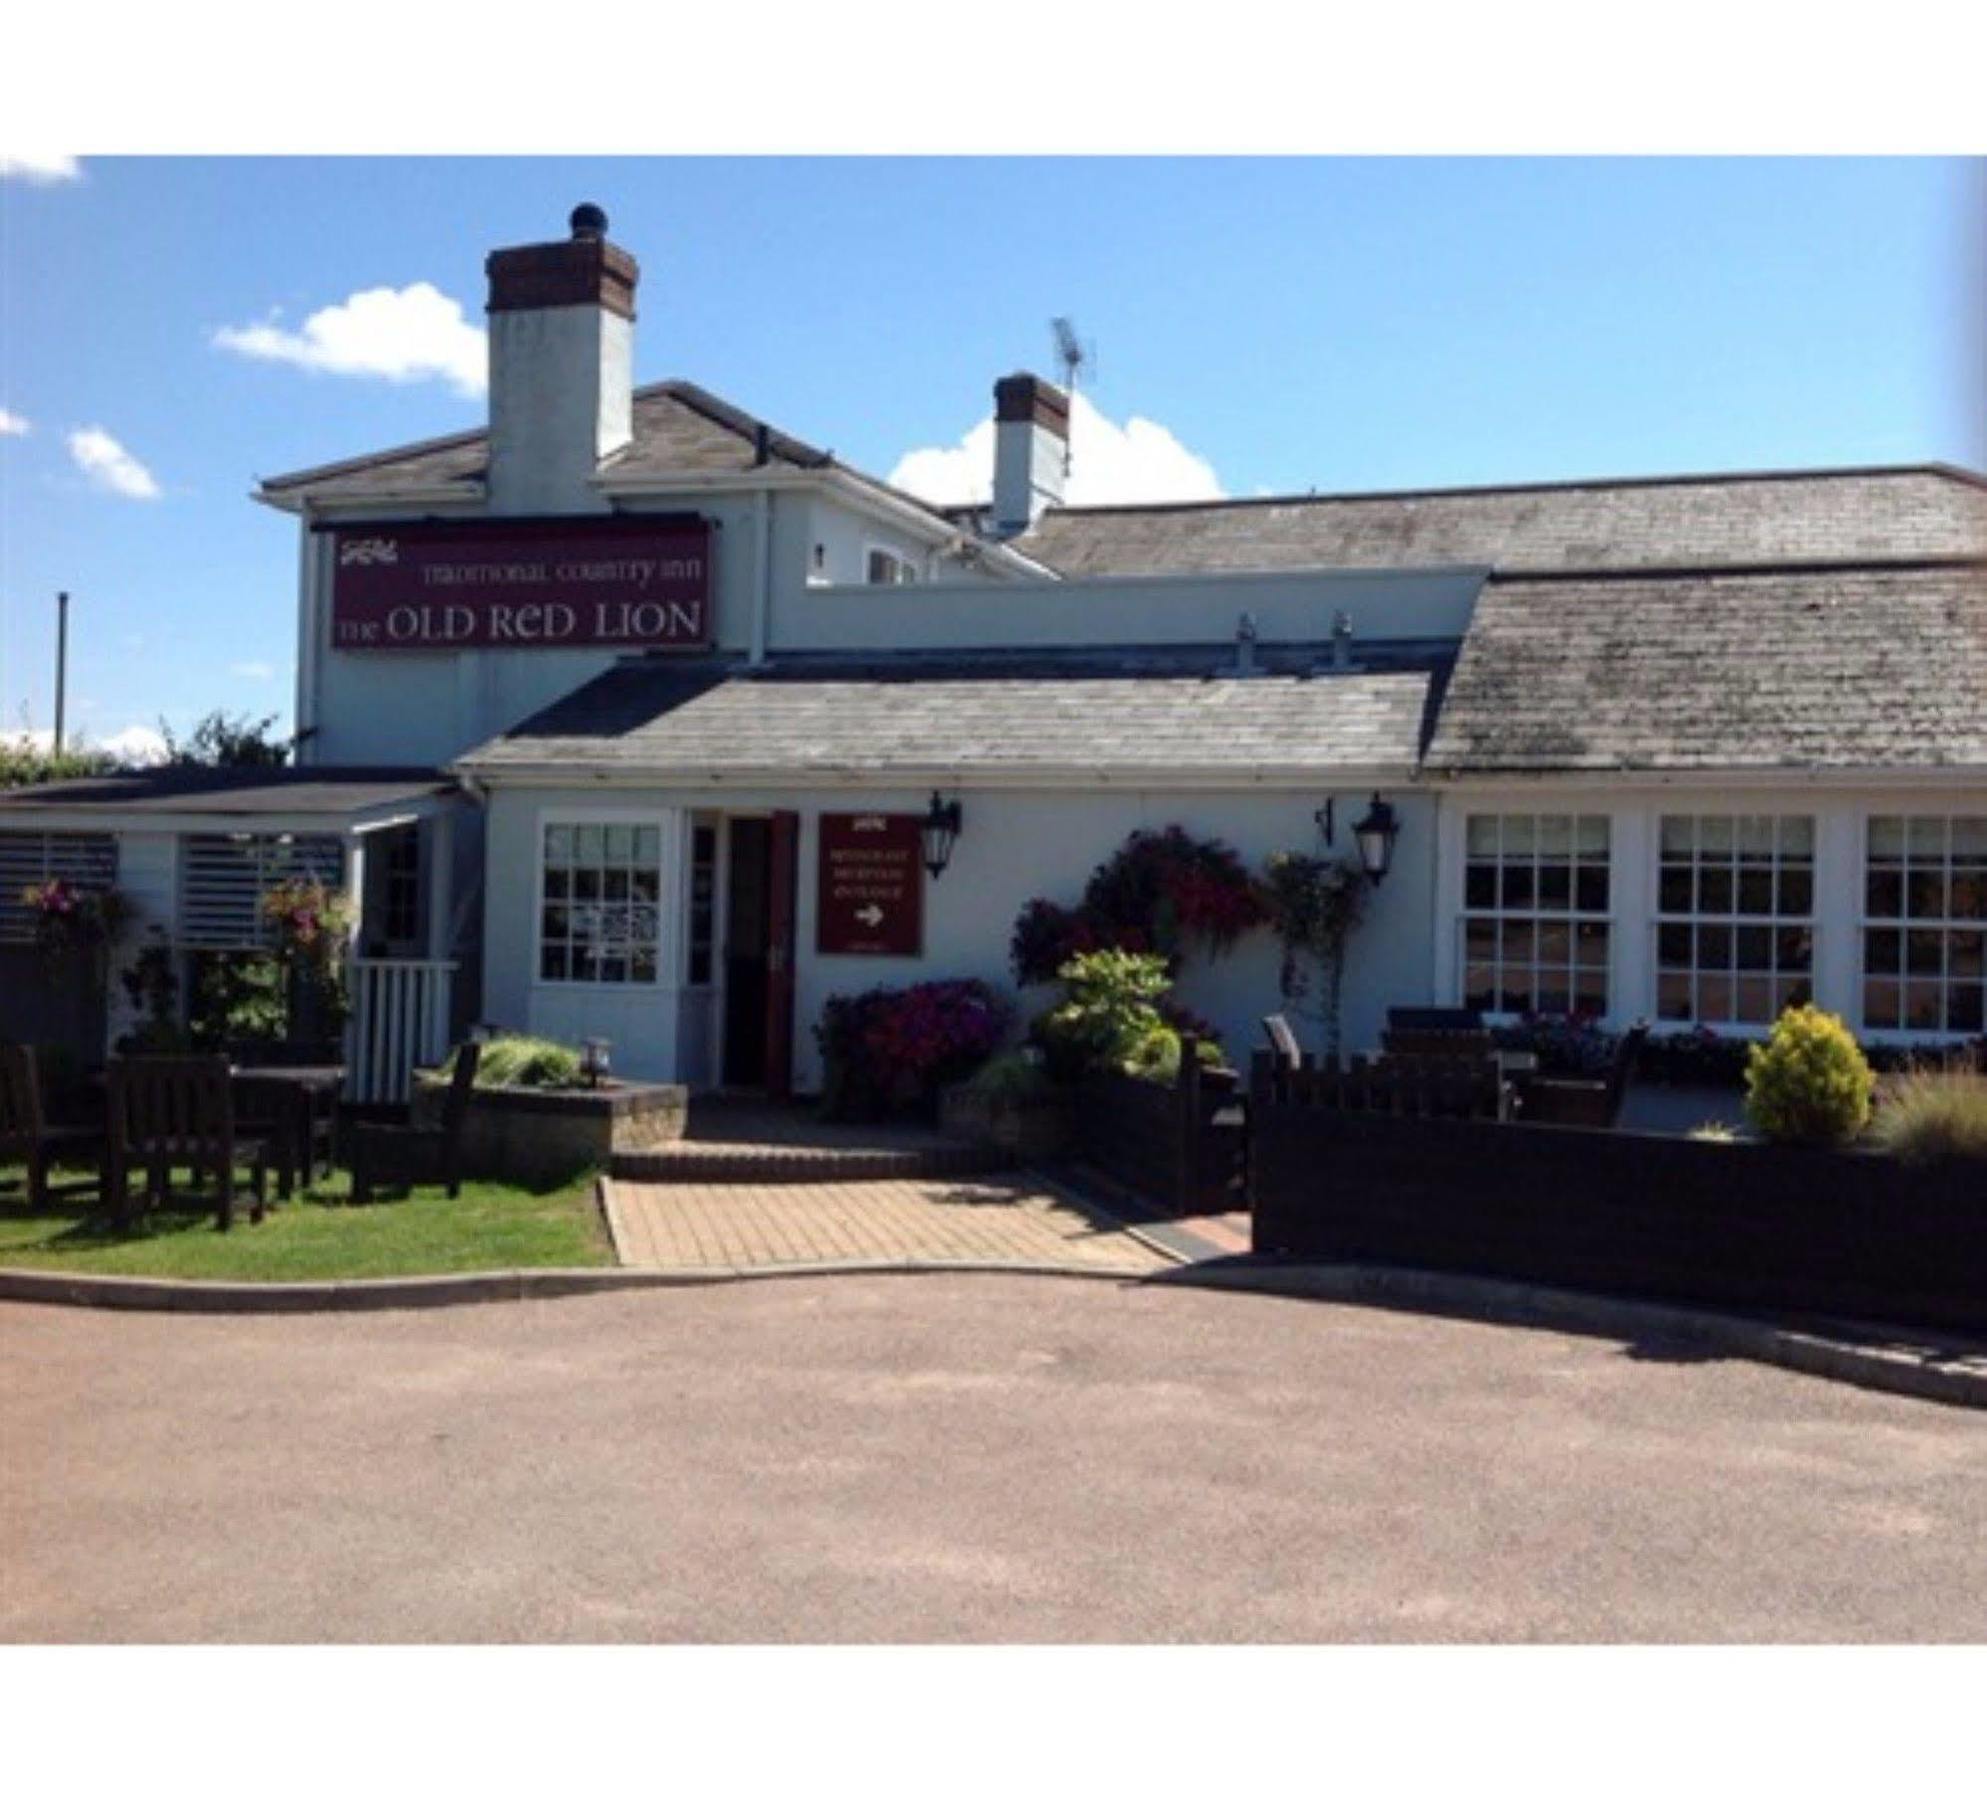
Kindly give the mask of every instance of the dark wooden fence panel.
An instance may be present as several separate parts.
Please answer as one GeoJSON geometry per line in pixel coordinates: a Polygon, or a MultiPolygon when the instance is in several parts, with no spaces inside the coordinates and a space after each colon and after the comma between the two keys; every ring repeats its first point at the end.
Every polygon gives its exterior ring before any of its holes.
{"type": "Polygon", "coordinates": [[[1259,1080],[1251,1100],[1250,1175],[1254,1244],[1259,1251],[1436,1268],[1689,1302],[1987,1331],[1987,1171],[1957,1162],[1918,1170],[1883,1156],[1464,1119],[1404,1118],[1304,1104],[1300,1090],[1259,1080]]]}
{"type": "Polygon", "coordinates": [[[1218,1075],[1202,1071],[1188,1046],[1177,1082],[1168,1085],[1111,1073],[1089,1076],[1078,1090],[1074,1153],[1111,1181],[1164,1209],[1183,1214],[1229,1211],[1243,1206],[1246,1145],[1236,1078],[1225,1070],[1218,1075]]]}

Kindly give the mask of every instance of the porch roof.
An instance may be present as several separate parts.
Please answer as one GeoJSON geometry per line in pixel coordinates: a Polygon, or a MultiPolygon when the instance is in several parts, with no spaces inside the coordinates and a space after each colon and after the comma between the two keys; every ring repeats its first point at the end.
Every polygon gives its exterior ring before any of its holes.
{"type": "Polygon", "coordinates": [[[431,815],[449,805],[459,785],[435,769],[399,767],[240,769],[161,767],[47,783],[0,793],[0,829],[38,829],[309,832],[357,835],[431,815]]]}

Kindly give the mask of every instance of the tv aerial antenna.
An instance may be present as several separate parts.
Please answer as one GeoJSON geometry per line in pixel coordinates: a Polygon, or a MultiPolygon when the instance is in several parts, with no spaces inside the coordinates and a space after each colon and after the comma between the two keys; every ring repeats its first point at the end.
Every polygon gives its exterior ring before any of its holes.
{"type": "MultiPolygon", "coordinates": [[[[1051,320],[1054,353],[1061,372],[1063,391],[1073,400],[1079,381],[1094,380],[1097,360],[1094,343],[1087,344],[1079,340],[1072,320],[1066,316],[1059,316],[1051,320]]],[[[1071,468],[1071,448],[1065,439],[1064,472],[1066,478],[1071,468]]]]}

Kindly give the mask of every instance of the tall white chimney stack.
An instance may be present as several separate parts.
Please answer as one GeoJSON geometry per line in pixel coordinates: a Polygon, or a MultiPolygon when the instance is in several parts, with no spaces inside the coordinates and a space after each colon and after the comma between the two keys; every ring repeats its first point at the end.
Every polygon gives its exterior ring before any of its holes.
{"type": "Polygon", "coordinates": [[[639,268],[631,255],[606,240],[607,217],[599,207],[585,203],[573,211],[567,240],[492,251],[487,259],[490,438],[488,496],[492,512],[553,513],[599,509],[599,497],[590,484],[602,459],[631,442],[634,300],[639,268]]]}
{"type": "Polygon", "coordinates": [[[1047,507],[1060,504],[1064,496],[1070,425],[1070,403],[1064,391],[1027,372],[1001,378],[995,385],[995,459],[992,518],[995,531],[1003,537],[1025,531],[1047,507]]]}

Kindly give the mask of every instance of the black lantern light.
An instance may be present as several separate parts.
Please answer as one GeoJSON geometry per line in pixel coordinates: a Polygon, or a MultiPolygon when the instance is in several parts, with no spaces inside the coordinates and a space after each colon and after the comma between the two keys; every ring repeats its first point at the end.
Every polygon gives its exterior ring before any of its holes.
{"type": "Polygon", "coordinates": [[[1375,793],[1365,814],[1352,828],[1362,865],[1371,882],[1376,886],[1384,879],[1391,865],[1394,844],[1400,829],[1398,818],[1392,806],[1375,793]]]}
{"type": "Polygon", "coordinates": [[[958,800],[943,802],[938,792],[934,790],[921,830],[924,867],[934,880],[941,876],[949,864],[955,842],[961,829],[962,808],[958,800]]]}

